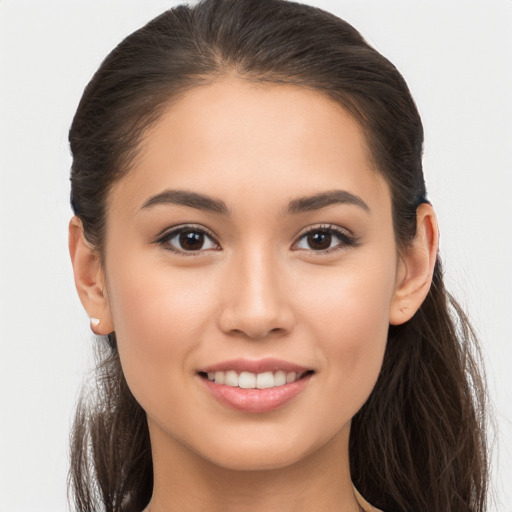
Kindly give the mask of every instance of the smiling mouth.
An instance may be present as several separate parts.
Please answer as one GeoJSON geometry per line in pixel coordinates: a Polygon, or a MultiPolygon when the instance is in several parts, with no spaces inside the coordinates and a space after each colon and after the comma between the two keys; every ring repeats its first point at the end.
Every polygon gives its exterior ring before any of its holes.
{"type": "Polygon", "coordinates": [[[278,388],[306,378],[314,373],[314,370],[309,370],[302,372],[288,372],[281,370],[273,372],[254,373],[246,371],[238,372],[234,370],[226,371],[204,372],[198,372],[201,377],[215,384],[236,388],[247,389],[263,389],[278,388]]]}

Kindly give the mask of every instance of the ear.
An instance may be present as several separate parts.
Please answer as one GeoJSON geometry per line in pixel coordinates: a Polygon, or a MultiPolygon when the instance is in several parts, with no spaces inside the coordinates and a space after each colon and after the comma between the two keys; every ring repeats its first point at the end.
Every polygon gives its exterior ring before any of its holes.
{"type": "Polygon", "coordinates": [[[412,318],[423,302],[429,292],[437,256],[439,235],[437,221],[434,210],[430,204],[424,203],[417,208],[417,233],[412,243],[400,252],[396,286],[390,309],[389,323],[393,325],[400,325],[412,318]]]}
{"type": "Polygon", "coordinates": [[[95,334],[102,335],[110,333],[114,330],[107,291],[99,252],[86,240],[81,220],[75,216],[71,219],[69,226],[69,249],[73,268],[75,284],[82,304],[91,319],[91,328],[95,334]]]}

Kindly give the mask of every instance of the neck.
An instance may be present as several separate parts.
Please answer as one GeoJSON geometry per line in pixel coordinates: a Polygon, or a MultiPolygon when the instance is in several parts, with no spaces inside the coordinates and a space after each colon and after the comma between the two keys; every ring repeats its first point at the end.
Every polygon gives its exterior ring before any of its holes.
{"type": "Polygon", "coordinates": [[[350,477],[348,451],[349,426],[319,449],[295,462],[284,467],[254,470],[235,470],[222,467],[206,460],[174,440],[170,440],[166,434],[150,423],[154,470],[154,487],[150,510],[154,512],[195,512],[202,509],[211,512],[314,512],[320,510],[358,512],[362,510],[356,499],[350,477]]]}

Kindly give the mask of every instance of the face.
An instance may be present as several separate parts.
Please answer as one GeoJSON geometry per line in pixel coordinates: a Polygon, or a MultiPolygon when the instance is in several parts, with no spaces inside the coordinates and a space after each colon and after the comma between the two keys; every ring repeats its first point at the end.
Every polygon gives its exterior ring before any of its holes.
{"type": "Polygon", "coordinates": [[[177,448],[218,466],[236,469],[279,468],[298,461],[334,442],[347,443],[351,419],[362,406],[374,386],[381,367],[399,266],[392,224],[390,191],[382,176],[372,168],[360,127],[343,109],[319,93],[292,86],[257,85],[232,78],[197,87],[171,106],[148,133],[133,168],[109,193],[104,269],[111,317],[116,332],[123,370],[132,392],[147,414],[153,444],[177,448]]]}

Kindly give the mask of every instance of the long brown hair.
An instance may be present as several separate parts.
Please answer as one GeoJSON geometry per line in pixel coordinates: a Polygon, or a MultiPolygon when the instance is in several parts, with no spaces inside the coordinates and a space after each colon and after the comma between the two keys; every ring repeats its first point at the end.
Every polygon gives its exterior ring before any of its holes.
{"type": "MultiPolygon", "coordinates": [[[[167,11],[125,39],[110,53],[86,88],[69,132],[73,157],[71,202],[75,213],[82,220],[86,237],[102,254],[107,196],[111,187],[129,171],[143,135],[167,106],[189,89],[230,73],[251,81],[292,84],[321,91],[349,111],[364,130],[376,169],[384,176],[391,188],[395,237],[398,246],[407,246],[415,235],[417,206],[427,200],[422,167],[423,128],[416,108],[403,77],[389,61],[368,45],[352,26],[333,15],[316,8],[283,0],[204,0],[194,7],[179,6],[167,11]]],[[[354,484],[369,501],[387,512],[484,512],[488,474],[484,410],[485,394],[480,372],[476,339],[467,318],[444,288],[441,264],[438,257],[430,292],[415,317],[401,326],[390,326],[383,366],[377,384],[366,403],[353,420],[350,441],[350,464],[354,484]]],[[[81,398],[72,435],[70,486],[78,512],[139,512],[151,498],[153,479],[149,435],[144,411],[133,397],[124,380],[113,333],[100,341],[97,381],[81,398]]]]}

